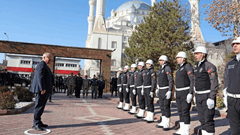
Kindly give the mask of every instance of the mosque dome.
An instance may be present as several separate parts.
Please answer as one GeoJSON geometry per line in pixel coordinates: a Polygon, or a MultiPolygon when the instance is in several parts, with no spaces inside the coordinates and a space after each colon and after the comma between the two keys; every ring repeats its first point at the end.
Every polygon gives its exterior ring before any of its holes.
{"type": "Polygon", "coordinates": [[[147,3],[140,1],[129,1],[123,4],[119,7],[118,8],[116,11],[117,12],[124,10],[127,10],[132,8],[130,7],[134,6],[136,9],[147,10],[149,11],[150,9],[150,5],[147,4],[147,3]]]}

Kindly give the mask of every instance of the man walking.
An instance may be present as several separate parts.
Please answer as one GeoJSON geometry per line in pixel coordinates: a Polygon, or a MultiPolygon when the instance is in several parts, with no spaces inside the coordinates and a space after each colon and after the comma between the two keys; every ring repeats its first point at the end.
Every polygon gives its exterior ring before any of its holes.
{"type": "Polygon", "coordinates": [[[80,73],[78,73],[78,77],[76,77],[76,83],[75,96],[76,98],[80,98],[80,91],[82,87],[82,84],[83,80],[80,73]]]}
{"type": "Polygon", "coordinates": [[[228,62],[225,68],[224,79],[224,91],[223,89],[224,97],[224,103],[228,110],[227,113],[227,117],[229,121],[232,135],[239,135],[240,133],[240,105],[240,80],[240,37],[238,37],[232,42],[231,46],[233,47],[233,51],[236,55],[232,57],[233,59],[228,62]]]}
{"type": "Polygon", "coordinates": [[[214,116],[215,113],[216,97],[218,86],[218,79],[217,70],[215,66],[211,63],[207,61],[207,51],[205,47],[203,46],[198,46],[194,52],[195,58],[197,62],[194,67],[194,75],[195,93],[197,109],[199,121],[201,122],[201,131],[203,135],[213,135],[215,131],[214,116]]]}
{"type": "Polygon", "coordinates": [[[117,80],[116,73],[113,78],[111,80],[111,86],[112,84],[111,93],[111,98],[113,96],[113,92],[115,92],[115,96],[117,97],[117,80]]]}
{"type": "Polygon", "coordinates": [[[42,123],[41,119],[41,115],[42,115],[49,95],[53,87],[53,83],[54,79],[50,69],[48,66],[50,63],[52,59],[51,58],[51,54],[49,53],[44,53],[43,56],[42,60],[37,66],[33,80],[33,82],[30,89],[31,92],[35,93],[35,100],[34,113],[34,117],[33,126],[32,128],[39,131],[43,131],[44,129],[44,127],[48,127],[48,125],[42,123]]]}
{"type": "Polygon", "coordinates": [[[98,80],[94,74],[93,79],[91,79],[91,83],[92,93],[92,99],[95,98],[96,100],[97,95],[98,87],[97,89],[98,85],[98,80]],[[95,96],[94,97],[94,95],[95,95],[95,96]]]}

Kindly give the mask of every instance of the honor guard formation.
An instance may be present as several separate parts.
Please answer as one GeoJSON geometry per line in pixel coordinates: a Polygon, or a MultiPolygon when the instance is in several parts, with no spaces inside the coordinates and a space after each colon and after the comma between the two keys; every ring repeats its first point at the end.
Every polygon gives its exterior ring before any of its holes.
{"type": "MultiPolygon", "coordinates": [[[[160,68],[156,73],[154,70],[154,65],[152,60],[150,59],[145,62],[139,62],[138,65],[134,64],[131,65],[131,71],[127,65],[123,68],[125,69],[119,68],[117,82],[117,90],[119,93],[119,104],[116,108],[126,111],[130,114],[135,114],[135,117],[141,119],[147,123],[151,123],[154,122],[154,92],[159,99],[161,114],[160,123],[156,125],[156,128],[162,128],[164,132],[170,130],[170,124],[171,112],[170,108],[172,96],[173,94],[176,99],[179,118],[180,129],[172,135],[190,135],[190,120],[191,122],[190,112],[192,99],[197,107],[198,118],[201,124],[200,131],[202,135],[213,135],[215,132],[214,118],[216,102],[216,96],[218,88],[218,76],[216,67],[207,60],[207,49],[203,46],[198,46],[194,52],[196,62],[194,66],[191,66],[187,61],[187,55],[185,52],[181,51],[177,54],[176,59],[178,66],[175,76],[175,86],[174,83],[173,72],[169,65],[167,55],[160,55],[159,62],[160,68]],[[137,110],[137,99],[139,108],[137,110]],[[132,105],[130,111],[130,100],[132,105]],[[173,91],[173,87],[175,87],[174,94],[173,91]]],[[[239,62],[240,58],[240,37],[238,37],[231,44],[236,55],[226,65],[224,76],[224,88],[223,92],[224,96],[224,103],[228,110],[228,117],[231,129],[233,135],[240,135],[240,79],[240,66],[239,62]]]]}

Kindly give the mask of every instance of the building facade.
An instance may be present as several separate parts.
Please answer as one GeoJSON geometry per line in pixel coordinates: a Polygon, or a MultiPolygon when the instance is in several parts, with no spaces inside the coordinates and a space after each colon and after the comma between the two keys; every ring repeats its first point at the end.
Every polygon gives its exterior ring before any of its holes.
{"type": "MultiPolygon", "coordinates": [[[[135,27],[140,24],[144,22],[144,16],[148,16],[150,12],[150,5],[144,2],[138,1],[129,1],[123,4],[116,9],[111,11],[111,16],[105,19],[105,0],[97,0],[97,6],[95,0],[89,0],[89,6],[90,8],[88,20],[88,34],[86,42],[86,48],[107,49],[113,50],[111,58],[111,76],[117,73],[118,68],[125,66],[123,62],[125,57],[124,53],[125,47],[129,47],[129,40],[135,27]],[[95,10],[96,6],[96,18],[94,14],[95,10]]],[[[94,75],[98,75],[100,70],[100,60],[85,60],[84,67],[84,74],[85,74],[91,77],[94,75]]],[[[157,0],[151,0],[152,6],[157,0]]]]}
{"type": "MultiPolygon", "coordinates": [[[[7,70],[10,72],[14,72],[19,74],[23,77],[27,77],[26,78],[30,77],[31,73],[36,68],[38,63],[41,62],[42,58],[42,56],[29,55],[15,54],[7,54],[7,70]]],[[[57,57],[55,60],[55,68],[54,73],[57,75],[69,75],[72,71],[74,74],[78,74],[80,72],[81,68],[79,64],[80,60],[79,59],[65,58],[57,57]]]]}

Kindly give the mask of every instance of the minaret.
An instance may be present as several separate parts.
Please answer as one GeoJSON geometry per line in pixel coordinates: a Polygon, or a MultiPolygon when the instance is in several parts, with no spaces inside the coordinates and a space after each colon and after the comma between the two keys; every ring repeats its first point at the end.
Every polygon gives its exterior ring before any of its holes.
{"type": "Polygon", "coordinates": [[[156,2],[156,0],[151,0],[151,6],[153,7],[156,2]]]}
{"type": "Polygon", "coordinates": [[[95,10],[96,2],[95,0],[89,0],[89,9],[88,24],[88,35],[92,33],[90,32],[92,32],[95,19],[94,12],[95,14],[95,10]]]}
{"type": "Polygon", "coordinates": [[[200,28],[199,9],[199,1],[201,0],[189,0],[189,1],[191,5],[191,34],[192,38],[191,40],[193,41],[204,42],[204,39],[200,28]]]}
{"type": "Polygon", "coordinates": [[[97,6],[96,13],[96,17],[94,25],[94,27],[93,31],[106,31],[105,18],[105,0],[97,0],[97,6]]]}

